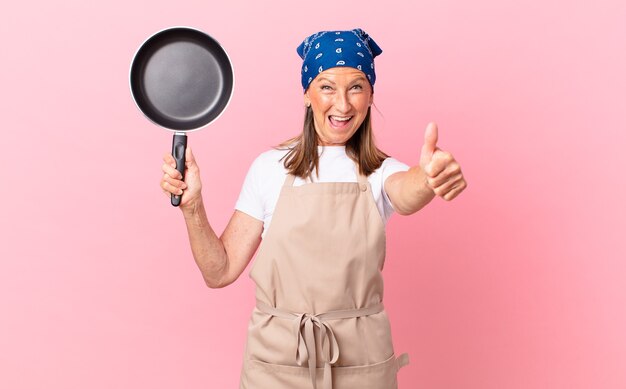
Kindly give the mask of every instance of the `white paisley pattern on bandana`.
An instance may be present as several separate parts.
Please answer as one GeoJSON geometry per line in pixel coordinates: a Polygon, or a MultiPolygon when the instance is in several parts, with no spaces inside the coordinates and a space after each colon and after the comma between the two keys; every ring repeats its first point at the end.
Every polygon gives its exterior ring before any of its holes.
{"type": "Polygon", "coordinates": [[[358,28],[353,30],[343,31],[321,31],[309,36],[298,46],[297,51],[303,61],[301,72],[301,83],[305,91],[318,74],[327,69],[339,66],[352,67],[361,71],[365,74],[373,87],[376,78],[374,64],[374,58],[382,53],[382,50],[366,32],[358,28]]]}

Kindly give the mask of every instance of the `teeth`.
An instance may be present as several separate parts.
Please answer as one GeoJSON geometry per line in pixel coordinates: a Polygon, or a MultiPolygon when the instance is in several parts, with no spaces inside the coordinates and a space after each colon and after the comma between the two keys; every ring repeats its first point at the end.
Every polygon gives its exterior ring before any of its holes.
{"type": "Polygon", "coordinates": [[[331,116],[334,120],[339,121],[346,121],[350,120],[351,117],[346,117],[342,118],[342,117],[331,116]]]}

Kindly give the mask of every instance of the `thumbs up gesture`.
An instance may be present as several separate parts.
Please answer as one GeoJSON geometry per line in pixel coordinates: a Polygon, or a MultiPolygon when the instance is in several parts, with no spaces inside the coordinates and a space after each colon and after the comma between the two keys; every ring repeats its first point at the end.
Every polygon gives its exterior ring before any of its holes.
{"type": "Polygon", "coordinates": [[[419,166],[426,176],[425,185],[433,191],[437,195],[448,201],[452,200],[466,188],[467,184],[464,178],[459,164],[449,152],[441,150],[437,145],[438,137],[438,129],[436,123],[432,122],[428,124],[425,133],[424,140],[419,161],[419,166]]]}

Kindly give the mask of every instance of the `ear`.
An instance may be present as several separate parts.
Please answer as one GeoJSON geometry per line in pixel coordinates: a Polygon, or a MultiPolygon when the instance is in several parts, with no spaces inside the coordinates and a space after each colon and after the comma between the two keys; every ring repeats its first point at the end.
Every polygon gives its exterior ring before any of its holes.
{"type": "Polygon", "coordinates": [[[374,95],[375,94],[371,93],[369,99],[369,106],[371,106],[373,104],[374,100],[374,95]]]}
{"type": "Polygon", "coordinates": [[[306,107],[310,107],[311,103],[311,101],[309,97],[308,90],[307,88],[307,92],[304,93],[304,104],[306,107]]]}

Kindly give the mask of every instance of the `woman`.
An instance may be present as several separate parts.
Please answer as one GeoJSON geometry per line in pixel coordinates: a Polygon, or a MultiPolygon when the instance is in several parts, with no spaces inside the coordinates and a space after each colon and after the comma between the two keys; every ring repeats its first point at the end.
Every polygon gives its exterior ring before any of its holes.
{"type": "Polygon", "coordinates": [[[396,373],[409,360],[405,355],[395,358],[388,319],[382,304],[383,290],[382,270],[385,254],[385,223],[393,211],[406,215],[416,212],[438,195],[448,201],[456,197],[466,186],[460,167],[451,154],[436,148],[437,128],[432,122],[427,129],[419,165],[411,168],[380,151],[374,144],[370,116],[375,79],[374,57],[383,51],[362,29],[348,31],[324,31],[308,36],[297,49],[302,59],[302,82],[306,112],[303,132],[277,149],[261,154],[250,168],[232,218],[220,238],[211,229],[203,206],[198,167],[191,151],[187,148],[185,181],[181,181],[171,154],[164,156],[162,187],[166,195],[182,194],[181,209],[185,218],[194,257],[209,288],[223,287],[235,281],[243,271],[262,242],[250,274],[256,285],[257,304],[251,316],[241,379],[241,388],[377,388],[397,388],[396,373]]]}

